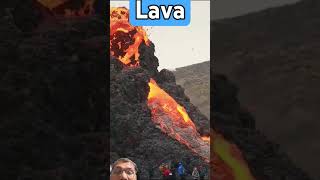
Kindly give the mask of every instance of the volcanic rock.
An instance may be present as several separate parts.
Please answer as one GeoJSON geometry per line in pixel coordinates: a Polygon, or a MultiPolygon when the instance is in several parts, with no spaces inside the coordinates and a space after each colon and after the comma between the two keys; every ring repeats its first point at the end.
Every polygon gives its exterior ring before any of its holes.
{"type": "MultiPolygon", "coordinates": [[[[222,74],[213,74],[213,78],[211,78],[211,83],[213,88],[210,89],[213,96],[211,106],[212,110],[211,114],[212,116],[211,125],[214,129],[225,137],[229,142],[234,143],[240,148],[241,152],[245,158],[251,171],[256,179],[311,179],[304,170],[300,169],[298,165],[291,160],[285,152],[283,146],[270,141],[263,133],[256,129],[256,122],[257,120],[248,109],[243,107],[238,98],[238,94],[242,91],[234,82],[231,82],[227,76],[222,74]]],[[[191,90],[202,88],[203,89],[209,89],[208,83],[209,79],[203,78],[202,82],[192,83],[192,81],[198,77],[202,77],[204,73],[210,74],[210,70],[209,68],[211,62],[205,62],[203,63],[180,68],[175,72],[177,80],[188,90],[189,94],[192,95],[199,93],[191,90]]],[[[213,178],[218,173],[225,173],[225,169],[224,172],[217,172],[213,171],[213,178]]],[[[217,67],[214,64],[213,67],[217,67]]]]}
{"type": "Polygon", "coordinates": [[[108,140],[107,124],[105,116],[106,108],[105,102],[106,96],[106,83],[105,78],[107,73],[106,68],[106,49],[102,47],[98,51],[94,48],[87,48],[92,45],[100,44],[102,39],[106,38],[103,28],[107,26],[103,20],[95,16],[82,18],[77,20],[63,20],[53,23],[39,24],[38,29],[26,29],[17,25],[11,10],[7,9],[4,16],[0,18],[1,28],[0,69],[1,79],[0,84],[1,108],[0,129],[1,135],[0,164],[1,179],[32,179],[36,180],[51,179],[89,179],[96,180],[106,178],[104,167],[107,156],[108,140]],[[90,26],[96,28],[88,30],[90,26]]]}
{"type": "MultiPolygon", "coordinates": [[[[202,115],[197,108],[192,105],[184,93],[183,88],[175,83],[174,75],[168,70],[157,71],[158,64],[158,60],[154,55],[154,45],[147,46],[143,43],[140,47],[140,67],[123,67],[116,58],[111,57],[110,60],[111,65],[110,70],[111,74],[110,95],[111,99],[110,106],[111,110],[110,125],[112,127],[110,132],[111,150],[110,160],[113,161],[120,157],[128,157],[137,163],[139,170],[139,176],[141,179],[160,178],[159,166],[163,163],[174,162],[183,162],[190,174],[194,166],[205,165],[208,169],[208,165],[203,158],[193,152],[183,144],[177,140],[162,132],[160,127],[152,121],[152,115],[147,102],[150,89],[148,85],[150,78],[154,78],[160,87],[176,100],[179,104],[185,107],[190,117],[196,125],[197,129],[201,135],[209,135],[209,120],[202,115]]],[[[188,140],[192,142],[193,138],[188,140]]]]}
{"type": "Polygon", "coordinates": [[[320,158],[314,154],[320,154],[320,145],[319,141],[320,131],[319,111],[320,101],[319,93],[320,89],[320,63],[319,59],[320,35],[320,2],[315,0],[301,0],[295,4],[269,9],[239,17],[214,21],[211,26],[214,43],[219,45],[213,47],[211,54],[215,54],[214,71],[226,75],[239,89],[239,100],[242,106],[249,110],[256,119],[256,127],[270,139],[280,145],[298,167],[302,168],[315,179],[320,179],[319,164],[320,158]]]}
{"type": "Polygon", "coordinates": [[[280,180],[284,179],[297,180],[307,180],[311,179],[304,171],[296,166],[284,152],[279,145],[272,142],[264,135],[259,131],[255,129],[254,124],[255,120],[249,112],[245,111],[241,108],[236,95],[238,95],[236,86],[231,82],[228,79],[225,75],[215,74],[213,80],[213,87],[212,91],[213,97],[213,119],[211,122],[211,126],[220,133],[223,134],[226,139],[234,143],[238,146],[246,160],[255,178],[259,180],[280,180]]]}

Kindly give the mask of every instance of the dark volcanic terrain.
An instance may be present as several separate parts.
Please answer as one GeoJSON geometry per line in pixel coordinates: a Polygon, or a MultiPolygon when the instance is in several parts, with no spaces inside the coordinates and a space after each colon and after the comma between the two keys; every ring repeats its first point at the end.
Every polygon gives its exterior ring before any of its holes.
{"type": "Polygon", "coordinates": [[[320,157],[316,155],[320,153],[320,145],[319,141],[320,133],[319,109],[320,105],[320,58],[320,2],[315,0],[305,0],[293,5],[270,9],[240,17],[212,22],[212,54],[215,60],[214,72],[226,74],[239,88],[239,99],[242,105],[255,116],[257,128],[274,141],[280,144],[282,148],[298,166],[305,170],[315,178],[320,179],[319,165],[320,157]]]}
{"type": "MultiPolygon", "coordinates": [[[[212,21],[212,54],[215,61],[212,68],[214,72],[225,74],[239,89],[239,100],[243,107],[252,113],[256,122],[256,128],[262,131],[269,138],[281,145],[281,149],[288,153],[297,166],[303,168],[316,179],[320,179],[318,168],[319,157],[315,155],[320,153],[320,144],[318,138],[320,134],[319,108],[320,104],[320,63],[319,59],[320,37],[320,1],[306,0],[293,5],[288,5],[230,19],[212,21]]],[[[198,106],[201,111],[208,109],[207,104],[203,104],[206,94],[201,94],[197,89],[206,89],[207,77],[204,77],[204,71],[208,73],[209,62],[199,64],[181,68],[175,72],[177,83],[182,85],[193,103],[198,106]]]]}
{"type": "Polygon", "coordinates": [[[0,23],[1,40],[0,49],[0,72],[1,76],[0,87],[0,105],[1,109],[0,118],[0,169],[1,179],[41,180],[45,179],[49,180],[66,179],[73,180],[88,179],[93,180],[106,179],[109,167],[105,168],[109,143],[108,138],[108,124],[106,120],[106,84],[107,68],[106,54],[107,50],[105,45],[106,33],[104,29],[106,22],[98,16],[47,21],[43,18],[38,18],[39,12],[32,5],[31,1],[24,1],[13,8],[8,8],[1,12],[0,23]]]}

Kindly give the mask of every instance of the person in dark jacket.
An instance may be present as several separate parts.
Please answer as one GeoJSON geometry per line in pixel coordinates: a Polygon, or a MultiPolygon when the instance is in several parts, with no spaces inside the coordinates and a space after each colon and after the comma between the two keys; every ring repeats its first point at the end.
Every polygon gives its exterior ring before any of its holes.
{"type": "Polygon", "coordinates": [[[173,162],[171,165],[170,172],[171,170],[171,174],[169,179],[172,180],[176,180],[176,175],[177,163],[173,162]]]}
{"type": "Polygon", "coordinates": [[[206,173],[206,171],[205,167],[201,166],[200,165],[199,172],[200,180],[204,180],[206,173]]]}

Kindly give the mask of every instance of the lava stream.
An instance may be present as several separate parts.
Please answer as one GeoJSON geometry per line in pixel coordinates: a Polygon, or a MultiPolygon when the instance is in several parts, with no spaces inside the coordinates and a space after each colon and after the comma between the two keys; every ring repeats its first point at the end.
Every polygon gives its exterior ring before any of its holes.
{"type": "Polygon", "coordinates": [[[152,78],[149,83],[150,90],[148,97],[148,105],[151,111],[152,115],[152,119],[155,124],[161,129],[161,131],[185,145],[191,150],[207,162],[209,162],[210,152],[210,148],[209,143],[203,140],[199,133],[198,133],[194,124],[187,113],[184,107],[178,104],[172,97],[159,87],[155,81],[152,78]]]}
{"type": "Polygon", "coordinates": [[[255,179],[251,173],[247,163],[244,159],[241,152],[236,145],[231,143],[227,141],[224,137],[213,130],[211,130],[211,151],[212,149],[211,156],[211,167],[215,173],[212,178],[216,180],[253,180],[255,179]]]}

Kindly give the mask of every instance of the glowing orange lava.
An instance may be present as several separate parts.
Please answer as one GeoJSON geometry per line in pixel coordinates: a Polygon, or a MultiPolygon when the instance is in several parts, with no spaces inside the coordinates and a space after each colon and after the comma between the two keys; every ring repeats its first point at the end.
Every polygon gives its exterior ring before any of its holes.
{"type": "Polygon", "coordinates": [[[203,141],[210,143],[210,136],[203,136],[201,137],[203,141]]]}
{"type": "MultiPolygon", "coordinates": [[[[167,93],[163,89],[159,87],[155,80],[151,78],[148,84],[150,89],[147,99],[147,103],[152,115],[152,120],[156,126],[158,128],[164,133],[186,146],[193,152],[203,159],[205,162],[210,163],[214,173],[210,175],[213,180],[254,180],[247,164],[243,157],[241,152],[236,145],[223,138],[224,137],[213,130],[211,132],[211,136],[201,136],[197,130],[196,126],[190,118],[184,107],[179,104],[167,93]],[[210,160],[210,145],[212,150],[210,160]]],[[[110,9],[110,53],[118,59],[126,66],[139,66],[139,46],[143,43],[149,46],[150,41],[142,27],[135,27],[129,24],[129,16],[128,9],[122,7],[110,9]]]]}
{"type": "Polygon", "coordinates": [[[209,163],[210,151],[209,143],[204,140],[197,131],[196,127],[186,111],[185,108],[178,104],[173,98],[157,85],[157,83],[152,79],[150,79],[149,84],[150,90],[148,96],[148,106],[151,111],[152,115],[152,120],[160,130],[169,136],[178,141],[182,144],[186,146],[193,152],[202,158],[204,161],[209,163]]]}
{"type": "Polygon", "coordinates": [[[178,104],[173,98],[157,85],[157,83],[152,79],[151,78],[149,83],[150,91],[148,97],[148,103],[151,104],[155,101],[157,101],[157,104],[161,107],[163,112],[167,114],[169,114],[173,121],[177,122],[184,126],[187,125],[194,129],[196,129],[196,128],[186,111],[185,108],[178,104]]]}
{"type": "Polygon", "coordinates": [[[145,31],[142,27],[138,26],[132,26],[129,22],[129,13],[127,8],[123,7],[119,7],[115,8],[111,7],[110,12],[110,53],[117,58],[124,64],[128,66],[139,66],[139,48],[142,42],[149,46],[150,42],[145,31]]]}
{"type": "Polygon", "coordinates": [[[211,167],[214,173],[212,177],[213,179],[218,180],[253,180],[255,179],[251,173],[247,163],[244,158],[239,148],[234,144],[226,140],[222,135],[211,129],[211,137],[212,139],[210,144],[211,146],[211,167]]]}

